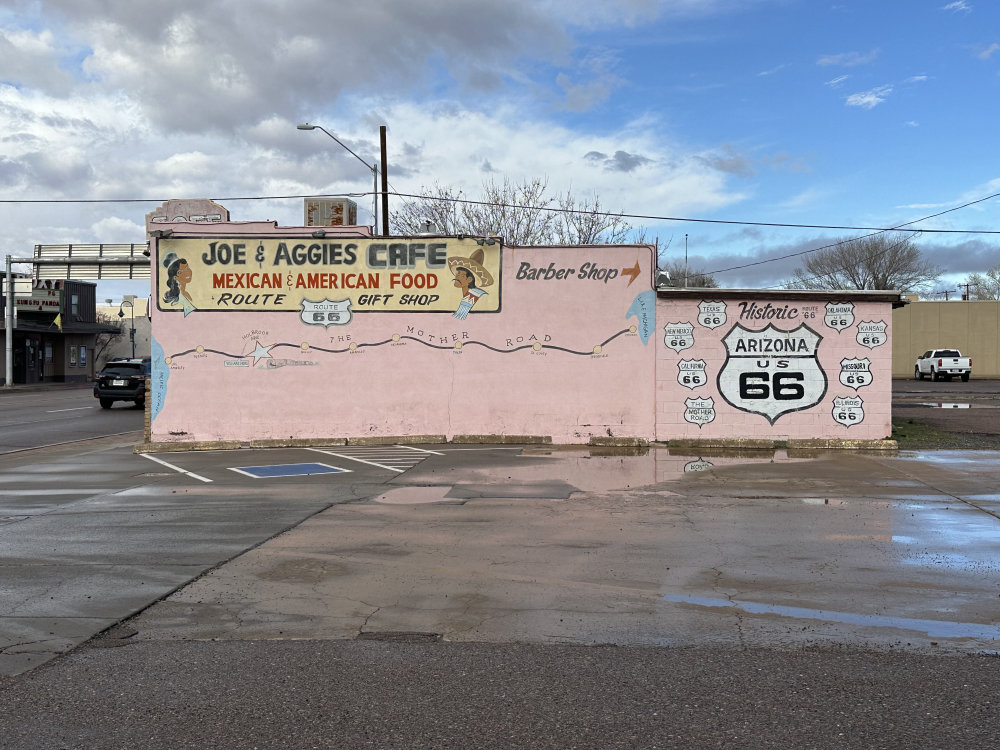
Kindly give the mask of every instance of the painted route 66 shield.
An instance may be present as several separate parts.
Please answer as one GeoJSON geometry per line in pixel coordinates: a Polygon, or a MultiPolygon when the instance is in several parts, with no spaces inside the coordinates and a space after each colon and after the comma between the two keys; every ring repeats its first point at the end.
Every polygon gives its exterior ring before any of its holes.
{"type": "Polygon", "coordinates": [[[726,303],[722,301],[701,301],[699,305],[698,323],[703,326],[712,329],[718,328],[727,322],[726,303]]]}
{"type": "Polygon", "coordinates": [[[825,323],[828,327],[833,328],[839,332],[853,325],[855,319],[854,314],[854,304],[850,302],[830,302],[826,304],[825,323]]]}
{"type": "Polygon", "coordinates": [[[694,343],[693,332],[695,327],[689,322],[680,322],[676,323],[668,323],[664,328],[664,342],[667,347],[679,353],[683,350],[692,347],[694,343]]]}
{"type": "Polygon", "coordinates": [[[870,370],[871,362],[867,357],[862,359],[852,358],[846,358],[841,360],[841,370],[839,378],[841,384],[847,387],[857,390],[862,387],[871,385],[873,377],[870,370]]]}
{"type": "Polygon", "coordinates": [[[316,302],[303,298],[300,316],[301,321],[308,325],[317,325],[327,327],[331,325],[346,325],[352,320],[351,299],[346,299],[337,301],[326,299],[316,302]]]}
{"type": "Polygon", "coordinates": [[[873,349],[886,343],[888,339],[887,330],[887,323],[884,321],[863,321],[859,323],[856,339],[858,343],[868,348],[873,349]]]}
{"type": "Polygon", "coordinates": [[[709,397],[707,398],[689,398],[685,400],[685,410],[684,417],[687,422],[698,425],[700,427],[715,420],[716,414],[713,398],[709,397]]]}
{"type": "Polygon", "coordinates": [[[835,421],[847,427],[862,423],[864,418],[863,401],[861,397],[857,396],[850,397],[835,397],[833,401],[833,407],[832,414],[835,421]]]}
{"type": "Polygon", "coordinates": [[[678,383],[683,386],[693,390],[698,387],[706,385],[708,381],[705,359],[693,360],[682,359],[677,363],[678,369],[678,383]]]}
{"type": "Polygon", "coordinates": [[[823,337],[803,323],[791,331],[783,331],[770,324],[763,330],[753,331],[738,322],[723,339],[727,352],[727,358],[718,375],[718,390],[726,401],[739,410],[762,415],[773,425],[778,418],[785,414],[810,408],[820,402],[827,392],[827,378],[818,361],[818,347],[823,337]]]}

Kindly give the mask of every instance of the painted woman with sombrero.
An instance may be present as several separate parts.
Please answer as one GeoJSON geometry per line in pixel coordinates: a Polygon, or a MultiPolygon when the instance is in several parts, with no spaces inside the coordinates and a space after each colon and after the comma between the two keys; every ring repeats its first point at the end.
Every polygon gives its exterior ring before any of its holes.
{"type": "Polygon", "coordinates": [[[461,319],[467,318],[469,312],[479,299],[487,293],[482,287],[492,285],[494,280],[490,272],[483,266],[484,254],[483,249],[475,249],[468,258],[458,257],[452,257],[448,259],[448,266],[455,279],[453,284],[463,292],[458,308],[454,313],[454,317],[461,319]]]}

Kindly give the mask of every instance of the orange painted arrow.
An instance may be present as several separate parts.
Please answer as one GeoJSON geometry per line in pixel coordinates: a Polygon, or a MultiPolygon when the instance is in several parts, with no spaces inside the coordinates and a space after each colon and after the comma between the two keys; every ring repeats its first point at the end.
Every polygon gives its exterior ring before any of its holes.
{"type": "Polygon", "coordinates": [[[635,266],[631,268],[624,268],[621,272],[623,276],[629,276],[630,280],[628,286],[630,286],[637,279],[641,272],[640,267],[638,261],[636,261],[635,266]]]}

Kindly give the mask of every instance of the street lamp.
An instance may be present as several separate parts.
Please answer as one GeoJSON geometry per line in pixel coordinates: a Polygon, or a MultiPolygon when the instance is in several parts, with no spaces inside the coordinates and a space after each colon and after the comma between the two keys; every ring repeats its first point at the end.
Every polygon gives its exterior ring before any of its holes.
{"type": "Polygon", "coordinates": [[[307,123],[303,123],[296,126],[298,130],[320,130],[332,139],[368,168],[373,174],[374,187],[373,196],[373,223],[377,232],[378,219],[377,214],[378,192],[378,168],[377,164],[369,164],[362,158],[330,132],[321,126],[307,123]]]}
{"type": "Polygon", "coordinates": [[[132,358],[136,358],[135,343],[135,336],[136,330],[134,326],[134,305],[132,301],[124,299],[120,306],[118,315],[119,319],[124,318],[123,306],[128,305],[131,310],[131,320],[130,337],[132,349],[132,358]]]}

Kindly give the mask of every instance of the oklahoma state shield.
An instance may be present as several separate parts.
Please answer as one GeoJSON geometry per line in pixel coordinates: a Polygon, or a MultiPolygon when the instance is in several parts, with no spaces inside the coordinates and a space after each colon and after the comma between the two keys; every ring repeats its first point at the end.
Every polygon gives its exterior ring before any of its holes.
{"type": "Polygon", "coordinates": [[[810,408],[820,402],[827,392],[828,384],[827,378],[818,361],[818,348],[823,337],[804,323],[789,331],[780,330],[772,324],[761,330],[750,330],[738,322],[723,339],[727,352],[727,358],[717,377],[718,391],[728,403],[739,410],[762,415],[773,425],[778,418],[785,414],[810,408]]]}

